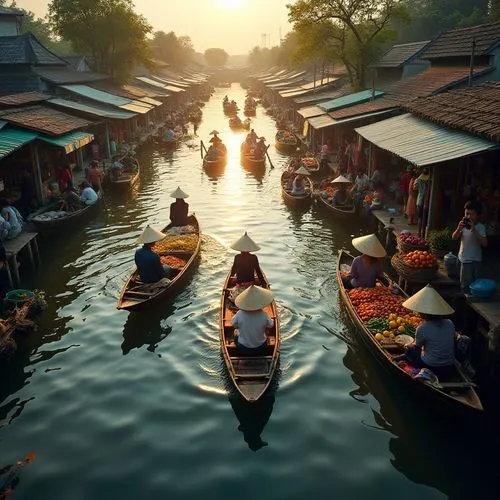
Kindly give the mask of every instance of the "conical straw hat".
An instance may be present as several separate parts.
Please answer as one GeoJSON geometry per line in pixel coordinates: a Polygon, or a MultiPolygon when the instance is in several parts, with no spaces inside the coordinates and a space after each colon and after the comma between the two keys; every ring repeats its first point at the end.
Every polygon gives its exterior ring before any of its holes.
{"type": "Polygon", "coordinates": [[[377,238],[375,234],[360,237],[352,239],[352,244],[354,248],[363,254],[376,258],[381,258],[386,256],[386,252],[384,248],[377,238]]]}
{"type": "Polygon", "coordinates": [[[401,304],[408,309],[419,313],[440,316],[447,316],[453,314],[455,311],[431,286],[428,285],[401,304]]]}
{"type": "Polygon", "coordinates": [[[209,135],[216,135],[220,133],[216,130],[212,130],[214,131],[211,131],[209,135]]]}
{"type": "Polygon", "coordinates": [[[294,172],[297,174],[310,176],[310,173],[305,167],[302,166],[294,172]]]}
{"type": "Polygon", "coordinates": [[[242,252],[251,252],[260,250],[260,248],[248,235],[246,231],[243,236],[231,244],[231,249],[242,252]]]}
{"type": "Polygon", "coordinates": [[[252,285],[243,292],[235,299],[235,303],[238,308],[247,311],[255,311],[263,308],[272,303],[274,299],[273,293],[266,289],[264,289],[258,286],[252,285]]]}
{"type": "Polygon", "coordinates": [[[351,181],[345,177],[341,175],[337,177],[337,178],[330,182],[330,184],[351,184],[351,181]]]}
{"type": "Polygon", "coordinates": [[[136,242],[138,245],[143,244],[153,243],[161,240],[167,236],[163,233],[153,228],[148,225],[143,232],[136,242]]]}
{"type": "Polygon", "coordinates": [[[189,195],[183,191],[179,186],[177,189],[170,194],[170,197],[177,199],[184,199],[189,197],[189,195]]]}

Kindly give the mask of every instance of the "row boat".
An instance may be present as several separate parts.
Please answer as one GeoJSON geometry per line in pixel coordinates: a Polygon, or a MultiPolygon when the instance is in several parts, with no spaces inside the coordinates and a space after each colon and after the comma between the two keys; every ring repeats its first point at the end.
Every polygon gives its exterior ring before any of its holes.
{"type": "MultiPolygon", "coordinates": [[[[267,332],[268,338],[268,351],[265,356],[259,356],[247,357],[239,355],[237,346],[234,341],[234,329],[230,321],[238,309],[229,301],[230,289],[235,286],[235,279],[229,274],[226,279],[221,299],[220,322],[220,340],[222,355],[233,384],[244,399],[249,402],[255,402],[266,392],[273,378],[278,362],[280,351],[280,324],[275,300],[263,310],[274,320],[274,326],[267,332]]],[[[268,279],[264,276],[266,282],[264,287],[269,288],[268,279]]]]}
{"type": "MultiPolygon", "coordinates": [[[[99,211],[101,207],[103,198],[101,190],[98,194],[98,199],[94,204],[86,206],[74,212],[68,212],[68,214],[64,216],[47,220],[37,219],[36,216],[30,219],[34,226],[36,231],[41,232],[45,231],[48,232],[53,232],[62,231],[74,226],[87,220],[99,211]]],[[[43,215],[43,213],[54,210],[54,206],[52,204],[43,212],[37,215],[43,215]]]]}
{"type": "Polygon", "coordinates": [[[320,168],[320,164],[317,158],[311,157],[303,157],[301,160],[301,164],[312,174],[316,174],[319,172],[320,168]]]}
{"type": "MultiPolygon", "coordinates": [[[[352,264],[353,256],[342,250],[339,255],[337,266],[337,276],[341,299],[354,326],[359,337],[363,343],[383,366],[389,372],[410,388],[441,405],[452,410],[462,409],[482,411],[483,407],[475,390],[474,385],[462,371],[458,364],[455,368],[454,373],[445,378],[441,377],[439,384],[431,384],[414,379],[401,368],[392,358],[392,354],[403,354],[402,348],[396,344],[381,344],[369,330],[361,319],[352,303],[348,293],[343,284],[341,272],[344,267],[352,264]]],[[[402,289],[397,290],[402,297],[408,297],[402,289]]]]}
{"type": "Polygon", "coordinates": [[[287,141],[283,141],[281,138],[285,131],[281,130],[277,132],[275,139],[275,146],[278,151],[284,154],[291,154],[296,152],[298,145],[297,139],[295,135],[289,135],[287,141]]]}
{"type": "Polygon", "coordinates": [[[240,160],[241,164],[251,169],[265,168],[266,162],[266,157],[265,155],[261,157],[256,157],[252,154],[245,154],[241,152],[240,155],[240,160]]]}
{"type": "MultiPolygon", "coordinates": [[[[183,283],[189,274],[190,269],[194,266],[200,251],[201,242],[199,222],[194,214],[189,217],[189,224],[195,227],[198,240],[196,248],[193,252],[187,251],[173,251],[163,254],[179,257],[187,260],[185,265],[168,284],[152,292],[140,291],[145,286],[138,281],[139,277],[137,270],[135,270],[125,284],[121,292],[116,309],[135,310],[148,306],[159,299],[163,298],[178,289],[179,285],[183,283]]],[[[171,223],[163,229],[163,233],[173,227],[171,223]]]]}
{"type": "Polygon", "coordinates": [[[136,167],[135,171],[129,171],[125,170],[116,178],[111,177],[111,169],[108,173],[107,180],[112,187],[120,189],[128,188],[132,187],[139,179],[140,171],[139,161],[134,160],[136,167]]]}
{"type": "Polygon", "coordinates": [[[205,170],[209,171],[214,169],[221,168],[225,167],[227,163],[227,153],[226,155],[220,156],[213,160],[209,159],[205,156],[204,155],[203,162],[203,166],[205,170]]]}
{"type": "Polygon", "coordinates": [[[313,187],[312,181],[306,176],[305,179],[307,185],[306,190],[306,194],[302,195],[291,195],[291,182],[294,175],[284,170],[281,177],[281,188],[283,197],[285,201],[294,204],[303,204],[310,203],[312,199],[313,187]]]}
{"type": "Polygon", "coordinates": [[[356,214],[356,208],[354,204],[343,206],[336,206],[328,202],[329,201],[321,196],[317,197],[320,201],[321,205],[325,207],[335,218],[346,219],[353,218],[356,214]]]}

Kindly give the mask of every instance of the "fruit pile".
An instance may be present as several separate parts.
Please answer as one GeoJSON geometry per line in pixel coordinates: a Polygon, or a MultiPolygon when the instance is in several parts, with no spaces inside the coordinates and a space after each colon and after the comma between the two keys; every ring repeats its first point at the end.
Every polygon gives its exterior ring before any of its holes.
{"type": "Polygon", "coordinates": [[[198,236],[195,234],[186,234],[184,235],[169,235],[155,244],[153,247],[153,251],[160,254],[172,251],[183,251],[192,252],[196,249],[198,242],[198,236]]]}
{"type": "Polygon", "coordinates": [[[401,316],[407,314],[408,311],[400,305],[404,300],[401,296],[393,294],[389,288],[380,285],[373,288],[356,288],[348,292],[352,303],[356,309],[360,317],[365,323],[373,318],[387,316],[393,313],[401,316]]]}
{"type": "Polygon", "coordinates": [[[399,234],[399,236],[400,240],[405,243],[409,245],[416,246],[427,246],[428,244],[427,240],[418,236],[417,235],[405,232],[403,232],[399,234]]]}
{"type": "Polygon", "coordinates": [[[187,262],[186,260],[179,257],[168,255],[164,256],[161,256],[160,259],[162,264],[165,264],[173,268],[180,269],[181,269],[185,266],[187,262]]]}
{"type": "Polygon", "coordinates": [[[420,269],[425,268],[433,268],[437,266],[437,261],[435,257],[429,252],[425,251],[416,250],[411,252],[410,252],[404,256],[403,262],[409,267],[420,269]]]}

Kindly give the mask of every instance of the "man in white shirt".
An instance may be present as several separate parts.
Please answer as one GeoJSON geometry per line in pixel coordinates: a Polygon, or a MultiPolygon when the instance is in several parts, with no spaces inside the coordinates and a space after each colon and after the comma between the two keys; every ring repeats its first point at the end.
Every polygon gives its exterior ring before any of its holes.
{"type": "Polygon", "coordinates": [[[98,196],[94,189],[92,188],[88,182],[85,182],[81,184],[83,189],[81,194],[80,199],[85,205],[91,205],[95,203],[98,199],[98,196]]]}
{"type": "Polygon", "coordinates": [[[465,204],[465,216],[459,223],[456,229],[452,235],[453,240],[461,240],[460,250],[458,256],[460,267],[460,280],[462,291],[468,295],[470,292],[469,285],[479,278],[482,256],[482,247],[486,247],[487,243],[486,229],[484,225],[477,221],[481,212],[481,205],[476,202],[470,201],[465,204]]]}

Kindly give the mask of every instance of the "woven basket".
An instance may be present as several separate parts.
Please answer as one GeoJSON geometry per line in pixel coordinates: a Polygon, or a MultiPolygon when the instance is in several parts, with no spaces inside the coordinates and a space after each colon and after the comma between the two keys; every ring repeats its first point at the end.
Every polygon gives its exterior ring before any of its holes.
{"type": "Polygon", "coordinates": [[[409,266],[404,263],[404,254],[398,253],[391,258],[391,263],[396,272],[405,280],[413,282],[418,282],[427,283],[433,281],[437,277],[438,265],[431,268],[414,268],[409,266]]]}
{"type": "Polygon", "coordinates": [[[404,254],[409,253],[409,252],[418,250],[421,251],[428,251],[429,249],[428,245],[412,245],[405,242],[401,240],[400,236],[398,234],[397,239],[397,245],[400,252],[404,254]]]}
{"type": "Polygon", "coordinates": [[[430,251],[437,259],[442,260],[444,259],[444,256],[449,252],[445,250],[434,250],[431,246],[430,251]]]}

